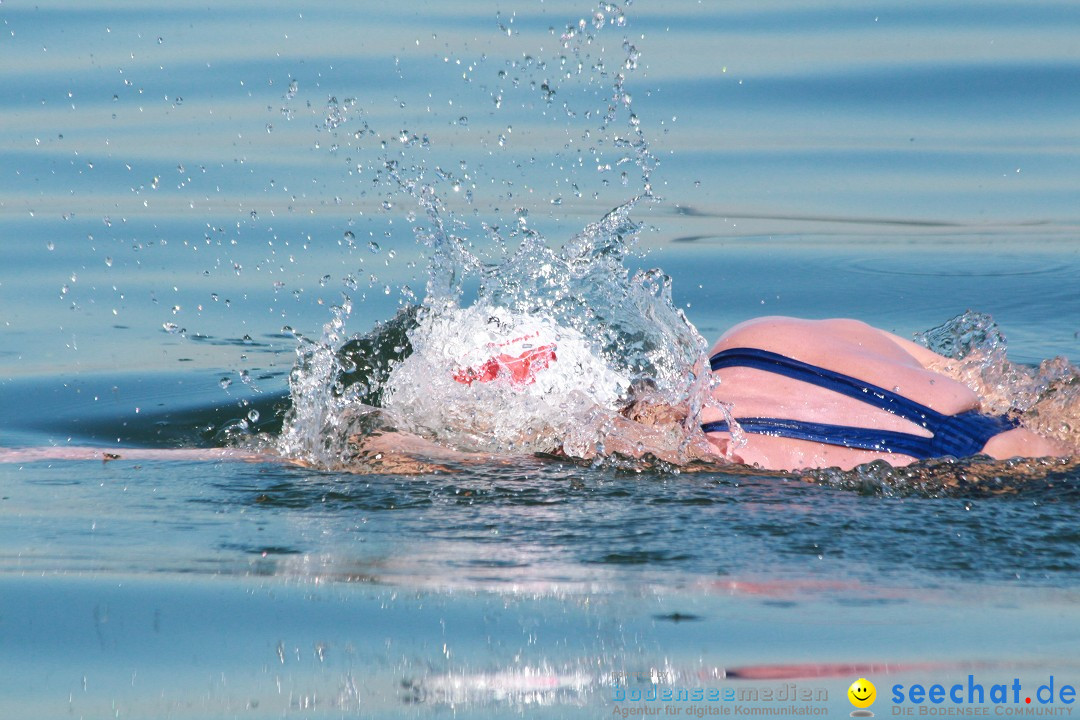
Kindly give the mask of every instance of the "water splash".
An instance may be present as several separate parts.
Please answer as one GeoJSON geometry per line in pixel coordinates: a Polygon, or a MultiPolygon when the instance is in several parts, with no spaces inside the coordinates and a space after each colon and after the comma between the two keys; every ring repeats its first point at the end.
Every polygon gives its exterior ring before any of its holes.
{"type": "Polygon", "coordinates": [[[590,443],[572,439],[598,413],[617,413],[629,389],[629,378],[605,359],[590,338],[539,313],[519,314],[481,301],[466,308],[424,306],[419,326],[409,335],[414,352],[394,368],[388,379],[386,405],[401,428],[437,439],[462,449],[503,452],[535,452],[590,443]]]}
{"type": "Polygon", "coordinates": [[[469,250],[459,235],[447,229],[465,227],[440,204],[433,186],[405,181],[408,191],[425,209],[432,222],[418,233],[430,248],[428,291],[425,300],[365,336],[348,338],[344,328],[351,309],[346,297],[318,340],[300,338],[299,358],[290,378],[293,405],[280,442],[281,452],[321,466],[338,467],[351,463],[366,434],[393,429],[407,431],[459,449],[498,452],[560,451],[579,457],[652,454],[680,461],[700,434],[698,418],[709,398],[713,376],[704,369],[705,341],[671,299],[671,279],[657,269],[630,273],[623,262],[638,228],[628,217],[635,201],[622,205],[557,249],[549,247],[538,233],[525,233],[517,249],[500,262],[487,262],[469,250]],[[625,405],[644,394],[659,405],[691,409],[681,417],[677,432],[653,433],[635,449],[614,444],[625,405]],[[524,338],[552,350],[552,362],[526,381],[496,367],[489,382],[462,382],[463,374],[505,355],[512,364],[533,346],[502,348],[502,344],[524,338]],[[465,301],[464,285],[476,280],[475,298],[465,301]]]}
{"type": "Polygon", "coordinates": [[[331,309],[332,319],[326,323],[320,338],[308,338],[298,334],[297,361],[289,375],[291,405],[286,415],[281,433],[275,443],[280,453],[318,467],[335,468],[347,465],[356,456],[359,440],[375,431],[381,421],[378,409],[382,386],[391,364],[410,350],[400,330],[411,321],[409,313],[402,313],[387,323],[378,325],[368,336],[347,338],[345,325],[352,308],[350,299],[343,295],[343,302],[331,309]]]}
{"type": "Polygon", "coordinates": [[[1061,357],[1045,360],[1035,368],[1011,362],[1006,358],[1007,340],[990,315],[970,311],[916,336],[915,340],[948,359],[941,366],[932,368],[967,385],[978,394],[983,410],[992,414],[1017,413],[1022,424],[1039,434],[1053,439],[1080,455],[1080,370],[1061,357]]]}
{"type": "MultiPolygon", "coordinates": [[[[628,75],[637,68],[641,52],[625,37],[617,61],[606,58],[598,34],[605,28],[627,27],[626,4],[603,2],[591,17],[568,24],[551,59],[526,55],[499,71],[494,85],[498,109],[517,88],[539,95],[545,109],[560,101],[566,126],[579,133],[603,187],[609,186],[605,173],[628,165],[638,169],[638,192],[561,244],[551,243],[530,224],[529,208],[508,191],[501,199],[512,201],[512,218],[475,205],[476,176],[462,160],[458,172],[432,160],[433,144],[425,134],[401,130],[383,135],[366,122],[355,100],[329,101],[324,126],[351,151],[350,164],[374,170],[374,186],[382,189],[381,207],[390,214],[413,205],[407,217],[428,258],[425,299],[365,336],[348,337],[345,329],[352,302],[346,294],[318,340],[302,338],[290,383],[293,404],[279,444],[284,453],[323,466],[347,465],[370,433],[396,428],[454,448],[498,452],[560,451],[581,457],[655,454],[679,461],[700,437],[698,418],[709,398],[713,378],[704,363],[705,341],[671,299],[671,279],[658,269],[630,273],[626,264],[642,229],[630,213],[657,203],[651,180],[656,164],[627,86],[628,75]],[[617,440],[624,407],[645,395],[655,405],[685,408],[675,429],[644,432],[629,449],[617,440]],[[508,356],[500,343],[533,331],[544,338],[545,366],[525,383],[514,374],[534,350],[524,346],[508,356]],[[355,162],[363,141],[380,139],[378,161],[355,162]],[[490,382],[461,382],[462,371],[490,367],[490,382]],[[364,123],[359,133],[348,133],[352,120],[364,123]]],[[[569,162],[565,183],[579,198],[583,162],[569,162]]],[[[559,190],[548,206],[564,208],[559,190]]],[[[622,169],[623,186],[630,187],[630,175],[622,169]]]]}

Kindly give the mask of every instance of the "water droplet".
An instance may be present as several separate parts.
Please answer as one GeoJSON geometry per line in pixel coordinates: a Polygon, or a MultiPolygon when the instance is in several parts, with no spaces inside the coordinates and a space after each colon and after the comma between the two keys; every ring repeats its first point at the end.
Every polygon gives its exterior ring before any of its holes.
{"type": "Polygon", "coordinates": [[[372,254],[378,254],[381,249],[378,243],[374,241],[370,241],[368,246],[369,250],[372,254]]]}
{"type": "Polygon", "coordinates": [[[219,384],[222,389],[226,389],[231,386],[233,381],[229,376],[224,376],[219,380],[219,384]]]}
{"type": "Polygon", "coordinates": [[[254,423],[258,421],[260,417],[260,413],[254,408],[248,412],[247,417],[250,422],[254,423]]]}

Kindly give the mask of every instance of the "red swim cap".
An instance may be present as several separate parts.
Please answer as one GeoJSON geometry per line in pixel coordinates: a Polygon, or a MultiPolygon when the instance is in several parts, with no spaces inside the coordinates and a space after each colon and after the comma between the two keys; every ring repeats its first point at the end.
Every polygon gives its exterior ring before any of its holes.
{"type": "Polygon", "coordinates": [[[459,383],[470,385],[474,382],[491,382],[501,376],[508,377],[515,385],[527,385],[535,382],[536,373],[547,368],[550,364],[556,361],[556,344],[549,344],[525,350],[516,356],[502,353],[492,357],[478,367],[471,367],[458,370],[452,378],[459,383]]]}

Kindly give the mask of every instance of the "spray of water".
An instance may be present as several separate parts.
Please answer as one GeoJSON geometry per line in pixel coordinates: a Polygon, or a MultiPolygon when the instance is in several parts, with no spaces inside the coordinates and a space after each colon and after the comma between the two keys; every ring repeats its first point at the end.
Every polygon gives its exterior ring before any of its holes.
{"type": "Polygon", "coordinates": [[[1036,368],[1013,363],[1006,358],[1007,340],[990,315],[968,312],[916,336],[915,340],[948,359],[937,370],[967,385],[977,392],[984,410],[993,414],[1017,414],[1023,425],[1042,435],[1053,439],[1080,455],[1080,371],[1063,357],[1045,360],[1036,368]]]}
{"type": "MultiPolygon", "coordinates": [[[[427,297],[419,306],[410,307],[365,336],[348,338],[344,331],[349,301],[336,308],[320,339],[300,338],[300,357],[291,375],[292,408],[281,439],[282,452],[326,467],[348,464],[363,434],[389,427],[415,433],[460,449],[499,452],[563,451],[576,456],[601,456],[620,410],[645,389],[656,403],[691,409],[681,426],[687,431],[668,438],[668,447],[641,450],[676,457],[690,441],[709,393],[711,377],[703,368],[705,341],[671,300],[671,279],[656,269],[630,274],[621,260],[637,228],[628,217],[633,204],[628,202],[557,249],[548,247],[538,234],[528,233],[516,251],[499,263],[484,263],[457,241],[426,231],[431,256],[427,297]],[[552,359],[532,375],[516,376],[491,362],[500,356],[514,362],[536,349],[551,348],[552,359]],[[462,286],[472,278],[480,283],[471,302],[463,300],[462,286]],[[488,379],[473,380],[486,366],[495,368],[488,379]]],[[[435,203],[437,198],[426,185],[415,190],[418,201],[435,203]]],[[[439,221],[444,219],[437,208],[429,208],[439,221]]]]}
{"type": "MultiPolygon", "coordinates": [[[[626,27],[625,5],[604,2],[588,17],[569,24],[560,35],[556,58],[515,61],[499,72],[494,92],[497,108],[512,90],[526,84],[550,109],[559,97],[568,126],[579,132],[603,188],[610,185],[607,175],[618,171],[621,187],[638,186],[633,196],[562,243],[552,243],[530,225],[528,208],[515,205],[512,218],[485,217],[474,205],[475,176],[431,163],[431,140],[406,131],[394,135],[393,152],[383,152],[373,183],[384,190],[383,208],[413,207],[407,216],[428,259],[425,297],[364,336],[350,337],[346,329],[353,301],[344,295],[319,339],[299,337],[298,360],[290,378],[292,406],[279,442],[281,452],[320,466],[339,467],[351,463],[367,435],[392,429],[412,433],[457,449],[496,452],[560,451],[573,456],[599,458],[628,449],[612,442],[627,404],[646,395],[654,405],[685,408],[674,431],[645,433],[629,455],[656,454],[679,462],[701,438],[697,418],[710,397],[711,376],[704,363],[705,341],[671,299],[671,279],[658,269],[629,273],[626,262],[642,229],[630,214],[655,203],[651,179],[656,165],[625,82],[640,60],[638,48],[624,38],[617,61],[604,57],[598,38],[603,29],[626,27]]],[[[361,111],[333,100],[327,108],[327,128],[337,132],[361,111]]],[[[381,137],[367,123],[351,138],[381,137]]],[[[567,176],[565,184],[579,193],[583,179],[567,176]]]]}

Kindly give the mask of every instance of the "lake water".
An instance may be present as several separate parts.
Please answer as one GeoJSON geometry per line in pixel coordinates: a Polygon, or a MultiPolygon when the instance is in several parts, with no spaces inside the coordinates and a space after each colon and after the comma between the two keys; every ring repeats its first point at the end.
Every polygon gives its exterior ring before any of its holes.
{"type": "MultiPolygon", "coordinates": [[[[710,341],[733,323],[762,314],[857,317],[907,337],[971,309],[994,316],[1017,363],[1080,355],[1080,14],[1076,3],[646,2],[616,8],[575,2],[329,3],[302,9],[288,3],[70,3],[0,2],[0,445],[166,447],[215,445],[240,420],[272,433],[279,423],[299,334],[316,338],[345,292],[354,302],[346,332],[363,333],[424,292],[427,249],[414,239],[416,202],[377,180],[380,156],[420,157],[460,215],[512,228],[521,221],[557,245],[641,190],[641,171],[632,162],[604,167],[616,150],[597,129],[629,41],[640,54],[623,83],[656,166],[649,179],[663,202],[640,204],[633,214],[645,225],[628,265],[663,268],[673,279],[672,300],[710,341]],[[571,54],[559,48],[568,24],[594,39],[571,54]]],[[[1063,467],[980,475],[978,465],[955,470],[971,483],[949,491],[919,478],[637,471],[524,458],[455,473],[348,475],[272,464],[134,460],[0,464],[0,717],[606,717],[639,708],[698,717],[736,707],[796,712],[759,694],[794,684],[816,698],[796,705],[836,717],[852,711],[846,688],[861,675],[878,684],[877,715],[893,714],[892,685],[1021,682],[1025,690],[1080,681],[1080,473],[1063,467]],[[757,701],[634,701],[618,694],[654,688],[759,691],[757,701]]]]}

